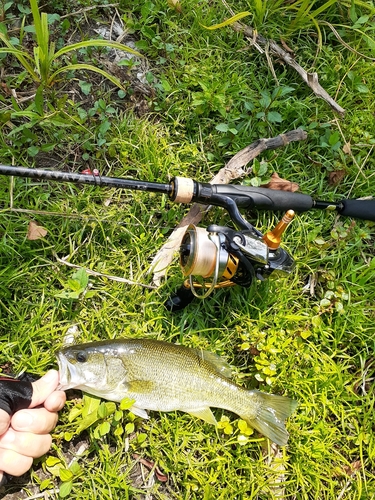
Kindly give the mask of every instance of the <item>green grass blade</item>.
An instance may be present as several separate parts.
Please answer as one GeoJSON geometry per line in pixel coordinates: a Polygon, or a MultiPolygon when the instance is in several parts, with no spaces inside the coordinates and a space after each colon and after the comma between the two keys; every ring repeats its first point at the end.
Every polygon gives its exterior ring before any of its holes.
{"type": "Polygon", "coordinates": [[[11,46],[4,48],[0,48],[0,53],[9,54],[11,54],[15,56],[24,68],[30,75],[33,79],[35,81],[39,83],[40,79],[36,72],[35,73],[33,66],[26,60],[34,61],[34,59],[25,52],[19,50],[11,46]]]}
{"type": "Polygon", "coordinates": [[[237,14],[228,19],[221,23],[210,26],[201,25],[206,29],[209,30],[215,30],[223,27],[228,26],[241,19],[252,14],[250,13],[252,12],[246,11],[237,14]]]}
{"type": "Polygon", "coordinates": [[[98,39],[99,40],[89,40],[76,43],[66,46],[61,49],[55,53],[53,59],[56,59],[62,55],[72,51],[78,50],[82,48],[89,47],[105,47],[112,48],[128,52],[139,57],[144,57],[140,53],[133,49],[125,45],[118,42],[98,39]]]}
{"type": "Polygon", "coordinates": [[[120,80],[107,72],[106,71],[92,65],[83,63],[81,64],[73,64],[67,65],[63,67],[56,71],[49,77],[48,82],[49,86],[53,82],[58,75],[62,73],[67,71],[78,70],[86,70],[95,72],[103,76],[114,84],[121,89],[124,90],[124,88],[121,83],[120,80]]]}
{"type": "Polygon", "coordinates": [[[314,18],[318,17],[321,13],[325,11],[330,7],[338,1],[336,0],[329,0],[324,4],[313,12],[313,14],[314,18]]]}
{"type": "MultiPolygon", "coordinates": [[[[363,8],[370,11],[370,13],[372,16],[375,12],[375,6],[372,4],[368,2],[365,2],[361,0],[355,0],[355,5],[361,8],[363,8]]],[[[342,3],[345,7],[350,8],[351,6],[351,2],[343,1],[342,3]]]]}
{"type": "Polygon", "coordinates": [[[36,36],[37,43],[40,47],[43,43],[42,36],[42,22],[38,4],[37,0],[30,0],[30,5],[32,13],[36,36]]]}
{"type": "MultiPolygon", "coordinates": [[[[308,1],[310,0],[304,0],[303,2],[298,9],[297,12],[295,19],[292,21],[291,26],[294,26],[294,30],[295,29],[301,28],[304,23],[304,19],[308,18],[307,17],[309,12],[313,6],[314,2],[312,3],[308,1]]],[[[297,5],[294,5],[290,8],[294,9],[297,9],[297,5]]]]}

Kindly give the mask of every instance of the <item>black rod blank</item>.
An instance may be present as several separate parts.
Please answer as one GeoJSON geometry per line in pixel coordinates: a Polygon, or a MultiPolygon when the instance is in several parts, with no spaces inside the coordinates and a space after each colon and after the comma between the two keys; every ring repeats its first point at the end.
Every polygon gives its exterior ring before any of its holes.
{"type": "Polygon", "coordinates": [[[22,177],[34,179],[41,179],[80,184],[85,184],[103,186],[115,188],[127,189],[144,191],[155,192],[169,195],[172,191],[171,184],[167,184],[127,179],[109,177],[92,174],[81,174],[66,172],[49,170],[35,169],[14,166],[0,165],[0,174],[2,175],[22,177]]]}

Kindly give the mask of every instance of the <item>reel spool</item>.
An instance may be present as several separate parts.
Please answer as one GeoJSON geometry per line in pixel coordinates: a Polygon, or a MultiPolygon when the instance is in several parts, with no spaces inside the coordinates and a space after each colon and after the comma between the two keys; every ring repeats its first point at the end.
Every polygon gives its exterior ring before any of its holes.
{"type": "Polygon", "coordinates": [[[184,309],[195,297],[203,299],[209,296],[215,288],[231,287],[237,284],[248,289],[256,279],[261,280],[267,279],[271,274],[277,275],[290,273],[294,266],[294,261],[287,251],[280,247],[281,235],[293,218],[294,212],[288,211],[274,229],[263,235],[257,231],[249,229],[239,230],[224,226],[212,224],[206,229],[192,225],[189,226],[182,240],[180,247],[180,265],[183,275],[188,278],[178,290],[166,302],[166,307],[174,311],[184,309]]]}
{"type": "Polygon", "coordinates": [[[190,225],[187,230],[183,238],[180,248],[180,265],[184,276],[189,277],[185,286],[189,286],[192,292],[196,297],[205,298],[211,293],[214,288],[220,288],[236,285],[232,280],[238,270],[239,260],[236,256],[229,252],[227,248],[225,235],[219,232],[210,232],[203,228],[190,225]],[[210,282],[203,282],[203,284],[193,280],[193,276],[198,276],[205,279],[210,278],[210,282]],[[206,290],[203,294],[196,291],[197,287],[206,290]]]}

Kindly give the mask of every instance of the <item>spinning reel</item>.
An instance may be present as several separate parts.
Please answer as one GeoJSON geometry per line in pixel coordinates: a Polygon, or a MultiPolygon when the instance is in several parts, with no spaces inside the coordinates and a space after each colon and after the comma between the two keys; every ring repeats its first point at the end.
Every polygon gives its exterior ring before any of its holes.
{"type": "Polygon", "coordinates": [[[167,301],[166,306],[172,310],[182,309],[195,297],[204,298],[209,296],[215,288],[227,287],[237,285],[248,288],[256,279],[263,280],[271,275],[288,274],[293,270],[294,263],[293,259],[286,250],[280,247],[281,235],[294,217],[294,211],[302,212],[313,209],[335,211],[341,215],[375,222],[375,199],[345,199],[338,202],[315,200],[306,194],[246,186],[201,183],[189,178],[175,177],[167,184],[102,176],[96,171],[87,171],[80,173],[75,173],[0,165],[0,175],[4,175],[99,186],[153,192],[167,195],[171,201],[178,203],[189,203],[193,202],[223,207],[228,213],[235,228],[211,225],[206,229],[190,226],[183,239],[180,248],[180,265],[186,280],[182,287],[167,301]],[[250,224],[240,213],[239,208],[287,212],[275,228],[264,235],[250,224]]]}
{"type": "Polygon", "coordinates": [[[180,247],[180,265],[183,275],[187,277],[183,285],[166,303],[167,308],[174,310],[182,309],[188,305],[194,297],[203,299],[209,296],[215,289],[229,287],[237,285],[247,288],[251,286],[255,279],[263,280],[272,275],[284,275],[292,272],[294,265],[294,260],[286,250],[280,247],[281,235],[294,217],[294,211],[289,210],[273,230],[262,236],[258,230],[236,230],[225,226],[211,225],[206,229],[192,225],[188,227],[180,247]]]}

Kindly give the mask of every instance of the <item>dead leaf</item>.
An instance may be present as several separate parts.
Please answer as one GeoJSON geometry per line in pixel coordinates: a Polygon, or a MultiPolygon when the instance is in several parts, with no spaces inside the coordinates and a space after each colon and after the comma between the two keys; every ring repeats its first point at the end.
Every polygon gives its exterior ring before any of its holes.
{"type": "Polygon", "coordinates": [[[345,466],[342,467],[344,474],[351,476],[352,475],[356,472],[361,469],[362,465],[360,460],[358,460],[353,462],[349,465],[345,466]]]}
{"type": "Polygon", "coordinates": [[[289,53],[294,57],[295,53],[293,49],[290,48],[282,38],[280,38],[280,40],[281,44],[285,51],[289,53]]]}
{"type": "Polygon", "coordinates": [[[262,187],[267,188],[275,190],[289,191],[293,192],[298,191],[299,187],[300,186],[296,183],[283,179],[275,172],[271,175],[271,179],[269,183],[259,186],[262,187]]]}
{"type": "Polygon", "coordinates": [[[167,2],[170,7],[175,9],[178,13],[182,13],[182,8],[180,3],[179,0],[167,0],[167,2]]]}
{"type": "Polygon", "coordinates": [[[260,355],[260,351],[256,348],[257,347],[251,346],[249,350],[249,353],[253,356],[258,356],[260,355]]]}
{"type": "Polygon", "coordinates": [[[337,185],[342,181],[345,176],[346,173],[345,170],[337,170],[339,171],[330,172],[328,181],[330,185],[336,186],[337,185]]]}
{"type": "Polygon", "coordinates": [[[31,220],[29,223],[27,233],[27,239],[30,240],[37,240],[42,238],[46,236],[48,232],[44,227],[38,225],[35,221],[31,220]]]}
{"type": "Polygon", "coordinates": [[[1,82],[0,85],[1,89],[3,90],[6,95],[11,95],[11,91],[7,84],[5,82],[1,82]]]}
{"type": "Polygon", "coordinates": [[[351,147],[350,143],[345,143],[342,149],[345,154],[351,154],[351,147]]]}

